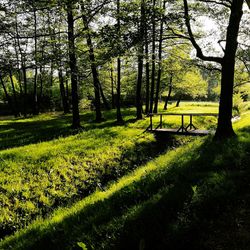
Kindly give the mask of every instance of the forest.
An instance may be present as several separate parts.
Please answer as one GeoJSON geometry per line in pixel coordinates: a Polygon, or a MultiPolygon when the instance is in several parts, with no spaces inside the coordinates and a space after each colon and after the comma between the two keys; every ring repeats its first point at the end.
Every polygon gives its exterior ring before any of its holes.
{"type": "Polygon", "coordinates": [[[250,0],[41,0],[0,0],[0,249],[131,249],[148,250],[167,249],[248,250],[250,242],[249,228],[250,190],[248,180],[250,173],[250,0]]]}

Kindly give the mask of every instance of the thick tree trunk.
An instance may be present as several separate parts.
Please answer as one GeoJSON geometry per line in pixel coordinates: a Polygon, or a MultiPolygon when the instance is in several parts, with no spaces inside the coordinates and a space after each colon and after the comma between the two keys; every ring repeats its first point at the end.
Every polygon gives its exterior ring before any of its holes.
{"type": "Polygon", "coordinates": [[[72,126],[73,129],[77,129],[81,128],[80,122],[79,105],[78,89],[77,68],[77,63],[75,51],[75,46],[74,25],[74,20],[73,13],[72,4],[69,0],[67,6],[67,13],[68,33],[68,37],[69,57],[69,64],[71,72],[71,80],[72,100],[72,111],[73,115],[72,126]]]}
{"type": "MultiPolygon", "coordinates": [[[[159,49],[158,51],[159,55],[158,70],[158,74],[156,86],[156,90],[154,111],[152,112],[157,113],[158,111],[158,105],[159,99],[160,87],[162,71],[162,49],[163,35],[164,15],[165,14],[163,14],[160,21],[160,27],[159,44],[159,49]]],[[[165,12],[165,9],[166,1],[164,0],[163,5],[163,9],[165,12]]]]}
{"type": "Polygon", "coordinates": [[[144,0],[141,0],[141,17],[139,35],[139,40],[140,38],[138,53],[138,74],[137,79],[136,98],[136,118],[137,120],[142,119],[142,106],[141,91],[142,85],[143,67],[143,60],[144,46],[143,42],[144,38],[144,29],[145,15],[145,11],[144,0]]]}
{"type": "Polygon", "coordinates": [[[153,111],[154,98],[155,86],[155,46],[156,48],[155,39],[156,34],[155,13],[155,8],[156,0],[153,0],[153,7],[152,24],[152,64],[151,81],[151,85],[150,102],[150,108],[149,112],[152,113],[153,111]]]}
{"type": "Polygon", "coordinates": [[[222,139],[231,137],[236,135],[232,127],[232,117],[233,95],[234,78],[235,64],[235,57],[238,45],[237,39],[239,30],[240,23],[243,12],[242,10],[243,6],[243,0],[233,0],[232,2],[231,13],[229,23],[227,30],[226,44],[225,51],[225,55],[222,62],[221,92],[220,97],[219,116],[218,120],[218,124],[215,136],[215,139],[222,139]]]}
{"type": "Polygon", "coordinates": [[[168,104],[169,101],[171,96],[172,90],[172,82],[173,76],[171,73],[170,77],[169,88],[168,92],[168,96],[166,98],[164,106],[164,110],[167,110],[168,104]]]}
{"type": "Polygon", "coordinates": [[[214,139],[216,140],[220,140],[228,138],[235,136],[235,133],[232,127],[232,118],[233,90],[234,82],[235,60],[236,53],[238,45],[237,41],[241,19],[243,12],[243,0],[234,0],[230,1],[230,9],[231,13],[230,14],[229,23],[227,27],[226,44],[223,58],[210,56],[205,56],[196,41],[192,32],[189,15],[188,4],[187,0],[183,0],[184,4],[185,20],[190,39],[197,52],[197,56],[201,59],[207,61],[211,61],[215,62],[220,63],[222,67],[221,80],[221,90],[219,110],[219,115],[217,128],[214,139]]]}

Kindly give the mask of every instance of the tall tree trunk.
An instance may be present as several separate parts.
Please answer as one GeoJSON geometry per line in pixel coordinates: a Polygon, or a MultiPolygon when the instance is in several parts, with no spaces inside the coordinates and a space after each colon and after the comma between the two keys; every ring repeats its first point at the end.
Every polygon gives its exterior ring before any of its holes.
{"type": "Polygon", "coordinates": [[[224,52],[224,56],[222,59],[221,57],[205,56],[196,41],[193,34],[190,23],[188,4],[187,0],[183,0],[184,4],[185,20],[190,39],[197,52],[197,57],[205,61],[211,61],[215,62],[220,63],[222,67],[221,78],[221,89],[219,111],[219,116],[218,121],[217,128],[214,139],[219,140],[229,138],[235,136],[235,133],[232,126],[232,121],[233,91],[234,82],[235,60],[236,53],[238,45],[237,41],[241,19],[243,14],[243,0],[234,0],[230,1],[230,14],[229,23],[227,27],[226,46],[224,52]]]}
{"type": "Polygon", "coordinates": [[[237,39],[239,30],[240,23],[243,12],[243,0],[232,0],[231,13],[227,30],[226,42],[225,53],[222,63],[221,91],[220,98],[219,113],[218,124],[215,136],[215,139],[221,139],[231,137],[236,135],[232,127],[232,120],[231,122],[232,117],[233,97],[234,76],[235,68],[235,58],[238,45],[237,39]]]}
{"type": "Polygon", "coordinates": [[[13,96],[13,98],[14,102],[12,104],[13,108],[14,116],[17,117],[19,116],[18,107],[16,92],[13,78],[12,72],[13,71],[9,70],[9,74],[12,88],[13,96]]]}
{"type": "Polygon", "coordinates": [[[63,72],[62,74],[62,69],[59,69],[58,74],[60,85],[60,90],[62,102],[63,106],[64,114],[66,114],[70,113],[69,108],[69,104],[67,99],[66,94],[64,83],[63,72]]]}
{"type": "Polygon", "coordinates": [[[145,29],[145,55],[146,63],[145,67],[146,75],[146,88],[145,105],[146,105],[145,109],[145,113],[147,114],[149,113],[150,99],[150,71],[149,56],[149,52],[148,35],[148,31],[146,26],[145,29]]]}
{"type": "Polygon", "coordinates": [[[23,90],[21,76],[20,67],[19,60],[18,45],[16,39],[14,39],[14,44],[15,44],[14,46],[16,59],[17,61],[17,66],[18,70],[17,68],[18,80],[20,91],[21,96],[23,94],[23,90]]]}
{"type": "Polygon", "coordinates": [[[43,95],[43,69],[42,65],[40,65],[39,74],[40,85],[39,100],[38,104],[39,108],[40,111],[41,108],[41,102],[43,95]]]}
{"type": "MultiPolygon", "coordinates": [[[[160,27],[159,44],[159,48],[158,52],[159,56],[158,69],[158,74],[156,86],[155,102],[154,111],[152,112],[157,113],[158,111],[158,104],[159,100],[160,86],[162,71],[162,46],[163,38],[163,34],[164,16],[165,14],[164,12],[161,17],[160,23],[160,27]]],[[[166,2],[166,1],[164,0],[163,5],[163,9],[165,13],[165,8],[166,2]]]]}
{"type": "Polygon", "coordinates": [[[152,58],[152,64],[151,81],[151,85],[150,102],[150,113],[154,112],[153,111],[154,98],[155,86],[155,46],[156,48],[155,39],[156,34],[155,13],[155,8],[156,0],[153,0],[153,7],[152,24],[152,58]]]}
{"type": "Polygon", "coordinates": [[[114,88],[114,84],[113,69],[113,64],[112,62],[110,69],[110,73],[111,87],[111,100],[112,98],[111,102],[112,108],[113,109],[115,108],[115,104],[116,100],[115,102],[114,88]]]}
{"type": "Polygon", "coordinates": [[[136,118],[137,120],[142,119],[142,103],[141,92],[142,84],[143,68],[143,64],[144,42],[143,44],[144,36],[144,32],[145,14],[145,8],[144,4],[145,4],[144,0],[141,0],[141,16],[139,32],[139,40],[140,40],[139,44],[138,53],[138,74],[137,79],[136,98],[136,118]]]}
{"type": "MultiPolygon", "coordinates": [[[[91,65],[92,74],[93,78],[94,89],[95,97],[95,106],[96,118],[96,122],[101,122],[102,120],[101,106],[100,95],[100,85],[97,68],[96,65],[94,50],[91,36],[91,32],[89,28],[88,19],[86,15],[84,13],[82,16],[83,23],[86,31],[86,38],[89,51],[89,58],[91,65]]],[[[84,10],[84,8],[82,5],[82,9],[84,10]]]]}
{"type": "Polygon", "coordinates": [[[23,114],[25,118],[27,115],[27,100],[28,96],[27,93],[27,78],[26,71],[25,58],[23,53],[22,50],[20,42],[18,26],[17,14],[16,16],[15,21],[15,26],[17,38],[17,43],[20,55],[21,63],[21,69],[23,76],[24,94],[22,97],[23,101],[23,114]]]}
{"type": "Polygon", "coordinates": [[[106,97],[105,98],[104,92],[102,86],[103,85],[99,82],[100,93],[104,106],[106,110],[110,110],[110,107],[106,97]]]}
{"type": "Polygon", "coordinates": [[[164,110],[167,110],[169,100],[170,100],[171,95],[172,91],[172,85],[173,87],[172,83],[173,75],[172,73],[170,76],[169,88],[168,92],[168,96],[166,98],[164,106],[164,110]]]}
{"type": "Polygon", "coordinates": [[[13,114],[14,116],[15,114],[15,109],[14,109],[11,97],[9,95],[4,83],[3,80],[1,73],[0,74],[0,82],[3,88],[5,95],[7,101],[10,109],[13,114]]]}
{"type": "Polygon", "coordinates": [[[33,12],[34,16],[34,30],[35,54],[35,67],[34,84],[33,101],[33,115],[37,115],[39,112],[38,107],[38,103],[37,86],[38,69],[37,64],[37,15],[35,7],[33,12]]]}
{"type": "Polygon", "coordinates": [[[71,1],[67,1],[67,15],[68,33],[68,37],[69,57],[69,64],[71,72],[71,79],[72,99],[72,111],[73,115],[72,126],[73,129],[77,129],[81,127],[80,123],[79,104],[78,89],[77,68],[77,63],[75,51],[75,45],[74,26],[73,7],[71,1]]]}
{"type": "MultiPolygon", "coordinates": [[[[121,61],[120,56],[121,55],[119,54],[117,60],[117,94],[116,98],[117,104],[116,102],[117,114],[117,121],[118,123],[122,123],[124,122],[121,114],[121,108],[120,104],[121,100],[121,61]]],[[[118,47],[119,53],[120,53],[121,48],[120,33],[120,0],[117,0],[117,24],[118,42],[118,47]]]]}

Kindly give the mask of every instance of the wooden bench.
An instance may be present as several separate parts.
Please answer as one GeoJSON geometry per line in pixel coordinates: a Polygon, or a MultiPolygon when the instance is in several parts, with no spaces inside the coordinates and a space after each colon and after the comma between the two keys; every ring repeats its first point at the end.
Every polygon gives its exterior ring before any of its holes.
{"type": "Polygon", "coordinates": [[[149,114],[150,120],[150,124],[146,130],[151,132],[168,133],[176,134],[191,135],[205,135],[209,134],[209,130],[198,130],[196,126],[193,123],[193,117],[196,116],[211,116],[216,117],[219,115],[216,113],[163,113],[159,114],[149,114]],[[181,125],[179,128],[175,129],[163,128],[163,116],[180,116],[181,120],[181,125]],[[153,128],[153,117],[155,116],[159,116],[160,120],[160,121],[159,125],[155,128],[153,128]],[[189,122],[187,126],[185,126],[185,116],[189,117],[189,122]]]}

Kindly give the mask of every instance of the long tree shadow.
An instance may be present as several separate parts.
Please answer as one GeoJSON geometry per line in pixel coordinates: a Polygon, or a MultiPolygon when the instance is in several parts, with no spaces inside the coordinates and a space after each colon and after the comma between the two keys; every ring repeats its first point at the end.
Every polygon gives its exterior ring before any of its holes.
{"type": "MultiPolygon", "coordinates": [[[[65,137],[76,134],[78,131],[70,129],[72,116],[68,115],[54,115],[45,119],[39,120],[39,117],[33,120],[29,118],[30,119],[17,119],[4,122],[0,124],[0,150],[16,147],[23,146],[30,144],[41,142],[48,141],[61,137],[65,137]]],[[[115,119],[115,112],[110,111],[106,113],[107,120],[101,123],[95,123],[94,119],[94,115],[90,112],[81,115],[81,119],[83,127],[83,131],[87,131],[98,128],[101,129],[116,126],[115,119]]],[[[128,110],[125,114],[125,119],[133,114],[133,111],[128,110]]]]}
{"type": "MultiPolygon", "coordinates": [[[[60,222],[54,222],[46,227],[33,227],[15,240],[25,243],[25,249],[70,249],[80,249],[76,242],[84,242],[89,249],[215,249],[209,247],[209,238],[207,234],[215,229],[211,222],[215,223],[219,216],[237,204],[238,194],[242,187],[237,186],[239,180],[234,170],[238,163],[237,159],[227,159],[228,155],[232,152],[230,146],[236,146],[240,143],[236,140],[225,146],[212,142],[208,139],[205,143],[192,149],[192,151],[181,151],[165,167],[142,176],[139,180],[125,186],[106,199],[102,199],[85,207],[79,211],[69,215],[60,222]],[[226,156],[225,160],[222,156],[226,156]]],[[[248,171],[245,159],[241,164],[241,168],[248,171]]],[[[15,243],[10,241],[10,246],[15,243]]]]}

